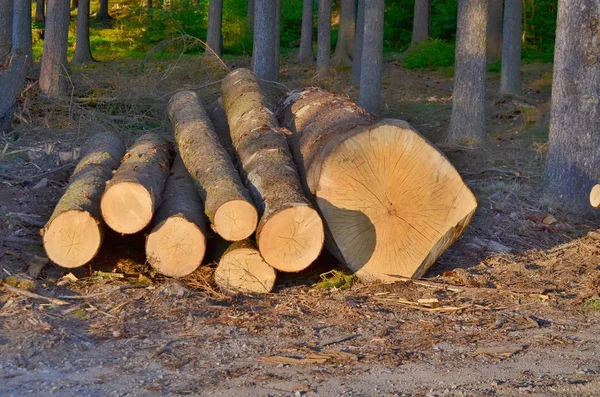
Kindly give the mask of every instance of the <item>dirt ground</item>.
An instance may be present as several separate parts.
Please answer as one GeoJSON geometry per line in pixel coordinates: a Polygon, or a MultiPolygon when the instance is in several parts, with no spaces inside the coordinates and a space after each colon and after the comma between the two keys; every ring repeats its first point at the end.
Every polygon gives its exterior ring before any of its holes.
{"type": "MultiPolygon", "coordinates": [[[[524,70],[525,92],[522,99],[497,99],[498,74],[490,73],[488,103],[489,144],[478,150],[443,144],[442,137],[450,117],[452,79],[438,72],[412,72],[391,61],[385,64],[382,115],[407,120],[445,152],[478,197],[479,209],[465,234],[435,263],[424,279],[386,284],[355,284],[349,289],[317,287],[317,283],[338,265],[326,253],[307,271],[295,276],[280,276],[275,293],[262,297],[226,297],[210,282],[211,263],[182,280],[170,280],[153,273],[145,262],[142,236],[122,238],[109,233],[99,256],[88,266],[69,272],[46,262],[38,233],[64,189],[83,140],[93,133],[108,129],[116,132],[129,142],[146,131],[170,132],[165,105],[172,92],[184,87],[198,89],[207,102],[216,99],[224,71],[192,57],[143,63],[128,59],[73,69],[73,98],[55,103],[41,98],[33,80],[18,109],[15,130],[0,137],[0,279],[0,396],[48,395],[69,396],[140,396],[163,395],[246,396],[547,395],[600,395],[600,235],[595,234],[599,218],[574,216],[538,190],[547,139],[547,117],[551,80],[551,65],[527,65],[524,70]],[[436,304],[417,304],[419,299],[437,299],[436,304]],[[23,296],[24,289],[43,298],[23,296]]],[[[309,68],[290,64],[282,68],[282,85],[272,86],[275,92],[314,84],[355,98],[358,88],[348,83],[350,72],[340,69],[317,81],[309,68]]],[[[229,67],[244,66],[244,61],[228,60],[229,67]]]]}

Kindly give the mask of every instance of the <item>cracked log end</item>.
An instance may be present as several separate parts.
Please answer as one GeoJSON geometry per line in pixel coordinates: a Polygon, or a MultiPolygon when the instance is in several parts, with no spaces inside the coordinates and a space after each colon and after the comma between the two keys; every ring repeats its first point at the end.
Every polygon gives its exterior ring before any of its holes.
{"type": "Polygon", "coordinates": [[[213,226],[216,232],[224,239],[228,241],[237,241],[245,239],[252,235],[256,229],[258,221],[258,214],[254,206],[250,203],[244,200],[233,200],[225,203],[218,208],[214,217],[213,226]]]}
{"type": "Polygon", "coordinates": [[[224,290],[234,293],[266,293],[271,292],[274,286],[276,277],[276,270],[269,266],[261,256],[258,250],[249,243],[246,242],[242,244],[234,243],[221,258],[214,274],[215,282],[224,290]]]}
{"type": "Polygon", "coordinates": [[[101,201],[101,210],[103,218],[108,226],[112,229],[123,234],[132,234],[138,232],[147,226],[151,222],[154,210],[153,198],[151,193],[139,183],[131,182],[122,182],[108,185],[101,201]]]}

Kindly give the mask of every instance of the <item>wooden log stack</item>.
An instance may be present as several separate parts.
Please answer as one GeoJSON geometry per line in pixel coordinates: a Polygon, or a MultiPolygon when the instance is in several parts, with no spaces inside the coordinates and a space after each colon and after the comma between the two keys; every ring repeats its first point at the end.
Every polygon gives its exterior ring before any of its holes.
{"type": "Polygon", "coordinates": [[[208,241],[222,241],[213,280],[222,290],[233,293],[266,293],[273,290],[278,271],[297,272],[307,268],[319,256],[323,245],[363,280],[394,281],[402,277],[421,277],[435,261],[463,232],[477,207],[476,200],[448,159],[405,121],[377,118],[345,98],[314,88],[292,92],[273,109],[256,76],[247,69],[237,69],[222,81],[222,97],[207,108],[194,91],[180,91],[171,98],[168,108],[178,154],[172,166],[173,156],[169,140],[152,133],[140,137],[125,155],[122,142],[109,133],[94,137],[43,232],[44,245],[50,259],[62,267],[78,267],[92,260],[102,241],[104,223],[120,234],[147,232],[146,251],[148,262],[161,274],[172,277],[188,276],[203,263],[208,241]],[[219,237],[208,239],[208,224],[219,237]]]}

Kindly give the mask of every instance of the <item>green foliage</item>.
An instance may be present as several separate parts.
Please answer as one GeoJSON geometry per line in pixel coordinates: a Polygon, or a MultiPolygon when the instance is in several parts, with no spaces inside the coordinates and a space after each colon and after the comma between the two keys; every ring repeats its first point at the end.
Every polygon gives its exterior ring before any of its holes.
{"type": "Polygon", "coordinates": [[[455,45],[440,39],[433,39],[428,41],[420,43],[404,58],[403,64],[406,69],[430,69],[453,66],[454,62],[455,45]]]}
{"type": "Polygon", "coordinates": [[[328,272],[327,272],[320,275],[321,279],[316,285],[317,288],[322,289],[336,289],[345,290],[350,288],[357,280],[356,276],[347,270],[333,270],[328,272]]]}
{"type": "Polygon", "coordinates": [[[522,48],[522,55],[524,63],[539,62],[553,62],[556,25],[557,13],[557,0],[525,0],[523,24],[524,40],[522,48]]]}
{"type": "Polygon", "coordinates": [[[405,50],[410,43],[412,35],[412,28],[414,12],[414,6],[415,0],[388,0],[385,5],[384,28],[384,52],[399,52],[405,50]]]}
{"type": "Polygon", "coordinates": [[[501,70],[501,60],[497,60],[497,61],[488,64],[487,67],[487,71],[490,72],[494,72],[499,73],[501,70]]]}
{"type": "Polygon", "coordinates": [[[456,36],[457,18],[457,0],[432,0],[431,17],[431,37],[441,39],[447,41],[454,41],[456,36]]]}

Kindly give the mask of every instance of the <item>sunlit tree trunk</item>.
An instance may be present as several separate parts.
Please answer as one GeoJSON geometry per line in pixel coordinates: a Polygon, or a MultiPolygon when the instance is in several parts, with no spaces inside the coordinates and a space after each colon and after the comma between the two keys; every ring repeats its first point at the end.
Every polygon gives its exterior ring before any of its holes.
{"type": "Polygon", "coordinates": [[[12,44],[12,30],[13,8],[13,0],[2,0],[0,3],[0,64],[6,56],[10,53],[12,44]]]}
{"type": "Polygon", "coordinates": [[[96,17],[98,20],[107,20],[112,18],[109,13],[109,0],[99,0],[99,9],[97,14],[96,17]]]}
{"type": "Polygon", "coordinates": [[[31,0],[14,0],[13,24],[12,31],[12,49],[20,55],[26,55],[28,58],[27,63],[32,62],[32,31],[31,27],[32,13],[31,0]]]}
{"type": "Polygon", "coordinates": [[[412,36],[410,45],[410,49],[414,48],[415,45],[428,39],[430,35],[430,22],[431,0],[415,0],[414,14],[413,21],[412,36]]]}
{"type": "MultiPolygon", "coordinates": [[[[223,0],[210,0],[209,7],[208,25],[207,34],[207,45],[220,57],[222,54],[222,22],[223,0]]],[[[206,56],[214,56],[211,51],[208,50],[204,52],[206,56]]]]}
{"type": "Polygon", "coordinates": [[[500,91],[503,94],[515,94],[517,95],[521,93],[521,48],[522,0],[504,0],[503,46],[500,91]]]}
{"type": "Polygon", "coordinates": [[[45,0],[36,0],[35,17],[35,22],[38,23],[44,23],[45,17],[45,13],[44,8],[45,4],[45,0]]]}
{"type": "Polygon", "coordinates": [[[488,15],[487,38],[487,53],[489,60],[494,61],[499,59],[502,55],[503,27],[503,0],[488,0],[488,15]]]}
{"type": "Polygon", "coordinates": [[[486,33],[488,0],[458,0],[458,15],[453,100],[452,113],[447,140],[451,142],[461,142],[475,146],[481,144],[486,138],[485,99],[486,75],[486,33]]]}
{"type": "Polygon", "coordinates": [[[67,54],[69,19],[70,14],[69,5],[69,0],[47,0],[47,7],[46,24],[44,42],[44,48],[41,63],[41,67],[39,85],[43,93],[50,97],[62,97],[66,96],[68,92],[67,67],[67,54]]]}
{"type": "Polygon", "coordinates": [[[358,84],[360,81],[361,67],[362,53],[363,47],[364,25],[365,0],[358,0],[358,4],[356,24],[355,38],[354,49],[354,54],[352,68],[352,78],[354,83],[358,84]]]}
{"type": "Polygon", "coordinates": [[[373,113],[378,114],[380,110],[381,87],[383,52],[384,0],[365,0],[365,13],[361,67],[359,98],[359,105],[373,113]]]}
{"type": "Polygon", "coordinates": [[[319,72],[325,69],[329,66],[331,46],[331,26],[332,4],[332,0],[318,0],[318,24],[317,47],[317,58],[316,67],[319,72]]]}
{"type": "Polygon", "coordinates": [[[301,36],[300,49],[298,54],[297,61],[303,63],[312,62],[313,58],[313,0],[303,0],[302,26],[301,31],[301,36]]]}
{"type": "Polygon", "coordinates": [[[276,0],[255,0],[255,12],[253,50],[253,56],[252,60],[253,66],[253,70],[259,79],[276,81],[279,73],[279,65],[276,61],[275,57],[276,35],[276,0]]]}
{"type": "Polygon", "coordinates": [[[340,22],[339,25],[338,38],[335,51],[332,58],[332,63],[335,65],[350,65],[352,61],[354,41],[356,14],[356,0],[341,0],[340,22]]]}
{"type": "Polygon", "coordinates": [[[89,24],[90,0],[79,0],[78,9],[76,39],[76,44],[74,56],[72,62],[78,64],[82,64],[94,62],[91,52],[89,36],[89,24]]]}

